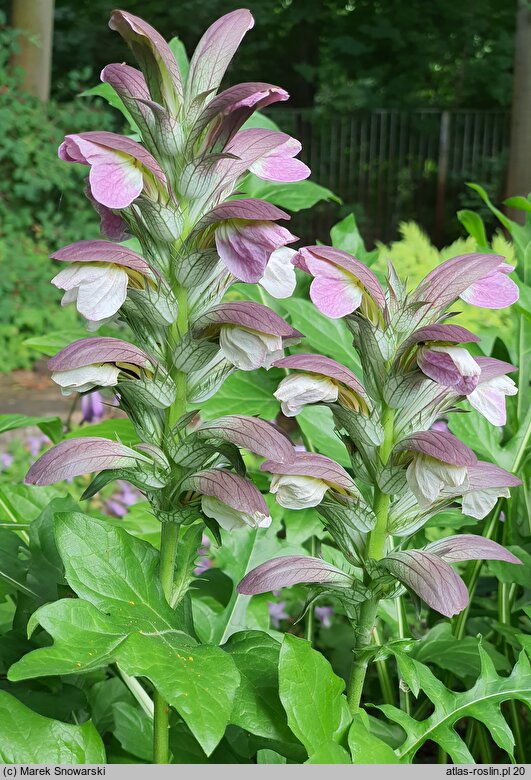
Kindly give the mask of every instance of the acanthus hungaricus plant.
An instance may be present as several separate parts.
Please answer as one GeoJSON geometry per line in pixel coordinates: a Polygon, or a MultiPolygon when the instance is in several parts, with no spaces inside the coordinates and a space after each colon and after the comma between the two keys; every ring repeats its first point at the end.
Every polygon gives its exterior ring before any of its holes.
{"type": "MultiPolygon", "coordinates": [[[[452,565],[479,558],[519,564],[519,558],[487,537],[467,533],[440,539],[418,549],[409,541],[435,515],[460,501],[463,514],[481,520],[520,480],[498,466],[481,460],[447,429],[446,420],[467,401],[495,427],[505,423],[505,396],[515,394],[511,363],[470,354],[465,346],[479,339],[448,318],[458,299],[486,307],[510,306],[519,296],[503,258],[483,253],[446,261],[410,293],[391,267],[386,288],[369,268],[346,252],[323,245],[292,249],[296,237],[281,223],[290,217],[272,203],[241,195],[244,179],[249,173],[268,182],[293,183],[308,177],[297,140],[277,130],[243,127],[254,111],[289,98],[282,88],[258,81],[218,90],[231,58],[254,21],[247,10],[237,10],[221,18],[203,35],[187,69],[155,29],[126,11],[113,11],[110,23],[131,48],[141,70],[125,64],[108,64],[100,78],[115,91],[135,125],[135,138],[102,131],[67,135],[58,152],[63,161],[89,167],[86,193],[101,217],[102,239],[69,244],[51,255],[62,266],[52,281],[85,319],[91,334],[64,347],[49,362],[52,378],[64,394],[82,393],[87,419],[94,419],[102,398],[113,399],[131,420],[140,444],[91,435],[64,438],[32,464],[25,481],[40,487],[94,473],[83,495],[88,500],[116,479],[143,493],[160,525],[160,550],[100,518],[73,511],[52,512],[54,544],[37,520],[30,543],[41,534],[54,586],[28,621],[29,634],[43,628],[30,652],[25,648],[8,670],[10,683],[41,677],[88,679],[111,668],[118,678],[100,679],[94,684],[122,681],[140,706],[126,710],[130,732],[122,724],[121,747],[135,742],[130,754],[156,762],[213,760],[230,725],[220,760],[330,763],[411,761],[426,738],[438,743],[457,762],[472,757],[452,728],[463,711],[477,713],[484,688],[496,679],[489,714],[498,729],[498,744],[511,756],[512,746],[495,706],[517,696],[518,681],[529,671],[523,660],[510,678],[499,678],[480,645],[482,680],[475,697],[449,691],[426,667],[406,655],[409,641],[373,642],[376,616],[391,599],[400,600],[405,590],[447,618],[467,607],[468,591],[452,565]],[[275,556],[248,572],[223,608],[234,620],[227,630],[214,625],[208,643],[194,622],[192,587],[197,548],[239,534],[272,534],[273,499],[285,510],[316,509],[323,521],[334,563],[316,554],[275,556]],[[350,460],[349,471],[325,455],[296,447],[276,424],[236,413],[209,420],[200,410],[233,372],[275,367],[287,372],[275,393],[286,419],[315,404],[327,405],[350,460]],[[343,682],[311,645],[287,632],[280,647],[274,635],[238,629],[255,626],[245,598],[299,584],[309,587],[308,610],[324,595],[342,604],[356,642],[346,705],[343,682]],[[289,298],[295,289],[296,270],[311,276],[310,297],[322,315],[346,322],[362,368],[362,377],[330,357],[304,351],[303,334],[271,309],[230,290],[235,283],[259,284],[273,298],[289,298]],[[397,659],[402,683],[433,698],[435,713],[422,723],[388,704],[381,709],[404,729],[394,748],[374,734],[360,703],[369,662],[383,662],[390,653],[397,659]],[[131,339],[97,334],[111,320],[125,327],[131,339]],[[248,478],[248,452],[262,460],[260,480],[248,478]],[[261,493],[266,473],[271,475],[269,505],[261,493]]],[[[82,762],[104,761],[103,745],[90,723],[62,725],[59,757],[82,762]]],[[[111,708],[92,691],[92,713],[111,708]]],[[[33,712],[35,729],[58,729],[33,712]]],[[[217,612],[198,602],[208,621],[217,612]]],[[[323,626],[333,610],[321,608],[323,626]]],[[[286,615],[277,603],[277,622],[286,615]]]]}
{"type": "Polygon", "coordinates": [[[140,18],[124,11],[114,11],[110,23],[132,49],[141,70],[119,63],[106,66],[100,77],[117,92],[139,129],[140,141],[107,131],[67,135],[58,153],[62,161],[88,166],[87,193],[100,215],[104,239],[74,242],[51,255],[64,265],[52,282],[64,292],[63,305],[74,304],[94,335],[75,341],[50,359],[52,378],[66,395],[96,390],[113,396],[135,427],[141,443],[132,448],[114,440],[91,436],[64,440],[47,451],[27,472],[27,484],[46,485],[88,473],[97,474],[83,495],[88,499],[113,479],[126,480],[145,494],[161,524],[160,559],[153,549],[133,555],[144,590],[110,594],[108,600],[87,591],[85,574],[91,572],[90,554],[67,555],[68,537],[99,538],[109,566],[125,576],[132,560],[123,552],[127,542],[111,528],[75,515],[64,516],[56,529],[57,544],[77,598],[42,606],[33,619],[53,636],[54,648],[32,651],[10,670],[11,679],[87,672],[116,661],[125,675],[147,677],[154,686],[154,704],[138,683],[131,687],[154,721],[153,761],[168,763],[170,704],[175,707],[207,754],[215,748],[228,724],[240,675],[230,655],[215,647],[198,646],[191,617],[189,560],[194,561],[204,523],[219,541],[219,529],[266,528],[271,522],[268,506],[258,488],[248,479],[240,448],[284,464],[295,458],[289,439],[268,421],[237,415],[201,422],[198,411],[233,371],[268,367],[302,336],[270,308],[249,300],[223,301],[226,292],[236,282],[258,283],[276,297],[289,297],[296,283],[290,244],[297,240],[281,222],[290,219],[286,212],[260,199],[237,197],[240,181],[250,172],[267,181],[296,182],[309,177],[309,168],[297,158],[300,142],[282,132],[242,127],[255,110],[289,98],[282,88],[262,82],[241,84],[217,91],[239,43],[255,22],[248,10],[237,10],[216,21],[200,40],[184,79],[171,49],[158,32],[140,18]],[[114,318],[129,327],[136,343],[96,334],[99,328],[114,318]],[[80,630],[84,654],[73,652],[58,626],[65,618],[71,631],[80,630]],[[89,616],[109,640],[96,639],[83,620],[89,616]],[[140,253],[119,242],[135,237],[140,253]]]}
{"type": "MultiPolygon", "coordinates": [[[[453,305],[460,299],[481,307],[502,308],[518,300],[518,286],[507,276],[512,269],[497,255],[475,254],[456,257],[441,264],[409,293],[390,263],[386,289],[368,267],[344,251],[321,245],[301,248],[292,262],[312,278],[309,295],[321,314],[347,322],[363,371],[363,383],[344,365],[318,354],[294,354],[275,361],[274,365],[290,371],[275,393],[285,416],[295,416],[308,404],[326,404],[332,411],[336,432],[347,447],[355,479],[337,462],[314,452],[295,453],[293,460],[266,460],[261,469],[273,475],[270,488],[280,506],[292,509],[318,508],[326,529],[345,558],[341,569],[314,557],[279,557],[258,566],[241,581],[239,589],[242,594],[258,594],[302,582],[310,586],[310,602],[327,593],[341,600],[354,628],[356,639],[347,699],[353,716],[358,713],[369,659],[377,654],[379,647],[370,644],[380,601],[400,597],[405,589],[447,618],[459,613],[468,605],[468,590],[451,564],[474,560],[498,560],[520,565],[521,561],[498,543],[482,536],[465,534],[443,538],[420,549],[411,548],[408,540],[438,513],[460,501],[462,514],[478,519],[485,518],[500,497],[508,497],[510,488],[522,484],[518,478],[496,465],[478,460],[474,452],[449,431],[446,421],[451,414],[464,412],[461,403],[466,400],[494,426],[505,423],[505,398],[517,391],[509,375],[516,367],[495,358],[473,357],[464,345],[479,341],[473,333],[449,321],[453,305]]],[[[404,713],[386,706],[386,716],[403,726],[404,713]]],[[[461,748],[449,745],[446,749],[459,762],[461,748]]]]}

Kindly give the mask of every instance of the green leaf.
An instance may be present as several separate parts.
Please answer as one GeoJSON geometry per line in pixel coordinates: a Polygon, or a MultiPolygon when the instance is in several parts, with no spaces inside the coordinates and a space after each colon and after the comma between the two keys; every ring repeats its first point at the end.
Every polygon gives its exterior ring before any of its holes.
{"type": "Polygon", "coordinates": [[[32,523],[49,504],[51,500],[64,494],[64,492],[53,486],[45,486],[47,487],[22,485],[2,485],[0,489],[0,510],[3,520],[15,523],[32,523]]]}
{"type": "Polygon", "coordinates": [[[98,733],[90,721],[79,726],[68,724],[42,716],[34,712],[5,691],[0,691],[0,762],[6,764],[100,764],[106,761],[104,746],[98,733]]]}
{"type": "Polygon", "coordinates": [[[351,467],[351,462],[345,446],[334,430],[335,426],[331,410],[325,406],[311,405],[303,409],[297,416],[297,421],[304,435],[308,441],[318,452],[331,458],[344,466],[351,467]]]}
{"type": "Polygon", "coordinates": [[[269,117],[260,112],[254,112],[245,123],[242,128],[243,129],[257,128],[276,131],[280,130],[279,126],[269,117]]]}
{"type": "Polygon", "coordinates": [[[333,226],[330,231],[331,240],[334,247],[347,252],[356,257],[363,260],[365,255],[368,254],[365,248],[364,241],[358,228],[354,214],[351,213],[333,226]]]}
{"type": "Polygon", "coordinates": [[[203,524],[195,524],[188,527],[181,528],[178,543],[176,560],[179,562],[176,573],[176,578],[174,582],[174,593],[172,607],[180,603],[194,577],[193,573],[198,554],[198,549],[201,543],[203,524]]]}
{"type": "Polygon", "coordinates": [[[26,545],[18,535],[9,529],[0,528],[0,602],[5,595],[14,593],[17,591],[30,595],[36,595],[26,586],[27,563],[20,555],[21,551],[27,555],[27,549],[26,545]]]}
{"type": "MultiPolygon", "coordinates": [[[[481,669],[478,638],[466,636],[458,640],[453,636],[449,623],[440,623],[432,628],[422,639],[414,644],[411,653],[416,660],[422,663],[432,663],[442,669],[449,671],[461,679],[469,677],[476,678],[480,673],[481,669]]],[[[508,660],[489,643],[483,641],[483,646],[491,658],[497,670],[509,671],[508,660]]]]}
{"type": "Polygon", "coordinates": [[[348,742],[352,757],[352,763],[357,764],[391,764],[400,763],[399,759],[391,747],[385,742],[370,732],[368,725],[368,719],[365,712],[361,712],[354,716],[348,735],[348,742]]]}
{"type": "Polygon", "coordinates": [[[287,760],[285,757],[274,751],[269,749],[261,749],[257,751],[257,764],[286,764],[287,760]]]}
{"type": "Polygon", "coordinates": [[[332,741],[328,741],[320,746],[310,757],[305,763],[308,764],[351,764],[350,756],[344,748],[332,741]]]}
{"type": "Polygon", "coordinates": [[[288,183],[266,182],[251,174],[245,180],[241,188],[243,196],[262,199],[270,202],[282,208],[295,212],[311,208],[320,201],[333,201],[341,204],[341,199],[330,190],[312,181],[306,180],[288,183]]]}
{"type": "Polygon", "coordinates": [[[47,356],[53,356],[62,349],[74,341],[87,336],[86,330],[80,329],[71,329],[67,330],[57,331],[28,339],[23,342],[25,346],[29,347],[47,356]]]}
{"type": "Polygon", "coordinates": [[[150,545],[121,529],[79,513],[57,515],[55,521],[57,545],[64,564],[66,580],[80,598],[60,600],[42,607],[33,615],[28,626],[30,633],[39,622],[54,640],[53,645],[30,652],[11,667],[9,674],[11,681],[44,675],[71,674],[89,671],[117,661],[126,674],[146,676],[181,715],[206,752],[211,752],[221,738],[228,722],[239,676],[231,657],[218,648],[201,647],[181,630],[181,614],[170,608],[163,595],[158,576],[159,557],[157,551],[150,545]]]}
{"type": "Polygon", "coordinates": [[[130,113],[124,104],[122,100],[113,87],[109,84],[104,82],[86,90],[80,93],[78,97],[94,97],[92,96],[101,97],[112,107],[120,111],[125,118],[131,129],[134,133],[140,133],[139,129],[130,113]]]}
{"type": "Polygon", "coordinates": [[[477,411],[473,410],[464,414],[454,414],[449,417],[449,426],[453,434],[475,451],[479,457],[489,460],[493,460],[501,466],[507,469],[510,465],[510,456],[500,445],[501,434],[500,429],[492,425],[481,415],[477,411]]]}
{"type": "Polygon", "coordinates": [[[515,196],[505,199],[503,204],[510,208],[531,212],[531,201],[523,196],[515,196]]]}
{"type": "Polygon", "coordinates": [[[287,725],[287,719],[279,698],[278,687],[278,667],[280,644],[268,635],[259,631],[244,631],[232,635],[223,648],[232,657],[239,672],[241,680],[235,699],[230,722],[258,736],[284,742],[293,742],[294,738],[287,725]]]}
{"type": "MultiPolygon", "coordinates": [[[[413,659],[407,659],[414,670],[418,684],[434,705],[433,714],[421,722],[391,705],[380,705],[380,709],[388,719],[400,725],[406,733],[406,738],[396,751],[399,757],[411,761],[417,752],[426,741],[433,741],[449,754],[454,763],[473,763],[474,759],[462,739],[454,729],[455,724],[464,717],[471,717],[481,722],[489,730],[493,740],[513,761],[514,738],[501,712],[500,705],[506,700],[518,700],[529,706],[531,702],[531,671],[528,658],[523,651],[510,677],[499,677],[487,652],[480,645],[481,673],[474,686],[467,691],[455,693],[447,689],[441,681],[424,665],[413,659]]],[[[394,650],[397,660],[403,654],[394,650]]]]}
{"type": "Polygon", "coordinates": [[[143,676],[149,678],[160,693],[181,715],[205,752],[210,755],[221,739],[230,720],[233,703],[240,677],[231,657],[219,648],[204,645],[184,647],[165,634],[147,636],[136,632],[128,640],[119,655],[120,667],[132,676],[143,676]]]}
{"type": "Polygon", "coordinates": [[[202,406],[202,415],[206,419],[229,414],[258,415],[266,419],[274,419],[279,412],[279,404],[273,395],[283,375],[280,371],[272,369],[268,372],[261,369],[252,373],[242,371],[233,374],[228,378],[217,393],[202,406]]]}
{"type": "Polygon", "coordinates": [[[107,438],[118,441],[127,446],[133,446],[139,443],[140,439],[132,423],[127,418],[114,418],[103,422],[92,425],[84,425],[69,433],[65,437],[66,439],[77,438],[86,436],[107,438]]]}
{"type": "Polygon", "coordinates": [[[329,663],[320,653],[313,649],[308,641],[286,634],[281,647],[279,669],[279,686],[280,698],[286,712],[289,726],[305,747],[310,757],[328,742],[339,742],[351,720],[346,700],[342,693],[345,687],[345,682],[334,673],[329,663]]]}
{"type": "Polygon", "coordinates": [[[184,45],[177,35],[169,40],[168,44],[177,62],[183,84],[186,82],[189,68],[189,59],[184,45]]]}
{"type": "Polygon", "coordinates": [[[125,751],[135,756],[150,762],[153,755],[153,722],[139,707],[123,700],[112,704],[112,711],[114,723],[114,735],[125,751]]]}
{"type": "Polygon", "coordinates": [[[480,215],[473,211],[464,209],[457,212],[457,217],[465,229],[475,240],[479,248],[484,247],[488,247],[488,241],[483,220],[480,215]]]}
{"type": "Polygon", "coordinates": [[[336,360],[350,368],[359,376],[361,376],[361,365],[353,346],[353,339],[344,322],[339,319],[329,319],[321,315],[310,301],[297,298],[281,300],[282,307],[290,316],[291,324],[305,334],[305,344],[311,347],[311,351],[323,354],[336,360]]]}
{"type": "Polygon", "coordinates": [[[17,429],[36,426],[55,443],[61,440],[63,433],[63,426],[60,417],[46,417],[28,416],[20,414],[7,414],[5,415],[0,415],[0,434],[17,429]]]}
{"type": "Polygon", "coordinates": [[[506,547],[517,557],[521,560],[523,565],[515,566],[502,561],[488,561],[488,566],[493,575],[501,582],[510,584],[514,583],[528,588],[531,580],[531,554],[521,547],[513,545],[506,547]]]}

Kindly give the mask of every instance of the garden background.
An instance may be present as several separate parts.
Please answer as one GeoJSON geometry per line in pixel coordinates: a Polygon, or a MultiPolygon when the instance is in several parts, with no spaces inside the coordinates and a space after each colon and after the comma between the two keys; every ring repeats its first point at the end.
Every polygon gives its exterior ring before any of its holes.
{"type": "MultiPolygon", "coordinates": [[[[325,242],[346,249],[383,275],[389,257],[401,275],[416,283],[442,260],[486,247],[516,264],[519,248],[509,227],[521,224],[531,208],[526,198],[531,188],[531,13],[526,0],[471,0],[464,5],[435,0],[405,4],[396,0],[255,0],[247,3],[257,22],[251,38],[230,66],[227,82],[252,81],[259,74],[290,91],[290,102],[264,114],[282,130],[302,141],[301,159],[313,169],[311,183],[281,187],[251,180],[249,193],[294,212],[290,228],[306,244],[325,242]]],[[[0,298],[0,413],[61,419],[77,435],[94,422],[100,435],[118,436],[125,445],[136,443],[132,425],[114,408],[74,397],[63,399],[49,378],[45,361],[61,347],[87,334],[72,307],[60,308],[61,293],[48,283],[58,269],[48,254],[67,243],[99,236],[99,217],[83,194],[84,169],[58,161],[56,151],[65,134],[97,129],[131,132],[98,74],[107,63],[123,61],[123,42],[104,25],[114,4],[105,0],[17,0],[0,4],[0,298]]],[[[522,645],[518,637],[528,624],[523,593],[527,574],[513,583],[506,564],[497,562],[486,571],[468,632],[457,651],[446,627],[433,621],[423,626],[425,643],[415,655],[444,679],[465,688],[479,673],[480,657],[473,636],[480,630],[498,673],[508,674],[522,645]],[[501,604],[519,605],[514,619],[492,607],[489,588],[496,577],[501,584],[501,604]]],[[[0,685],[41,714],[75,724],[80,713],[97,712],[102,728],[108,727],[111,756],[150,760],[150,727],[118,684],[96,686],[89,692],[63,684],[63,709],[57,713],[53,683],[34,689],[23,683],[7,685],[4,672],[20,652],[12,636],[0,654],[0,685]]],[[[86,484],[30,489],[20,484],[29,464],[48,447],[55,431],[48,424],[4,433],[0,445],[0,522],[31,523],[51,499],[68,491],[77,502],[86,484]]],[[[169,39],[178,37],[186,51],[192,51],[203,30],[219,16],[237,7],[234,2],[185,0],[173,5],[158,0],[129,0],[127,10],[146,19],[169,39]]],[[[237,581],[242,550],[237,545],[216,550],[205,537],[195,572],[206,619],[231,607],[230,580],[237,581]]],[[[231,379],[206,407],[206,415],[242,413],[274,418],[279,410],[273,394],[280,373],[259,371],[259,381],[243,373],[231,379]]],[[[529,332],[529,294],[511,311],[466,310],[459,322],[480,332],[484,352],[507,359],[515,355],[521,316],[529,332]]],[[[91,500],[90,511],[154,543],[158,530],[140,493],[122,481],[91,500]]],[[[316,324],[304,292],[278,306],[306,335],[311,349],[342,361],[358,371],[346,329],[331,322],[316,324]]],[[[303,635],[304,594],[296,588],[273,598],[254,597],[249,626],[303,635]]],[[[314,609],[315,644],[343,677],[350,661],[350,626],[333,602],[314,609]]],[[[298,418],[303,439],[346,466],[350,463],[323,410],[298,418]]],[[[454,431],[478,453],[499,461],[509,435],[488,436],[471,421],[457,423],[454,431]]],[[[288,512],[287,543],[297,549],[319,543],[320,527],[315,514],[288,512]]],[[[513,529],[499,535],[529,563],[527,502],[518,492],[513,529]]],[[[476,758],[498,761],[501,751],[485,742],[485,728],[472,733],[476,758]]],[[[370,685],[386,691],[386,665],[377,663],[370,685]]],[[[0,605],[0,627],[12,624],[8,597],[0,605]]],[[[458,532],[467,522],[449,515],[444,526],[458,532]]],[[[0,536],[0,558],[12,551],[0,536]]],[[[526,732],[516,735],[519,751],[528,740],[526,732]]],[[[511,703],[514,730],[521,714],[511,703]]],[[[112,326],[102,335],[124,335],[112,326]]],[[[234,744],[221,760],[234,759],[234,744]]],[[[420,758],[434,760],[432,746],[420,758]]],[[[524,391],[518,403],[527,408],[524,391]]]]}

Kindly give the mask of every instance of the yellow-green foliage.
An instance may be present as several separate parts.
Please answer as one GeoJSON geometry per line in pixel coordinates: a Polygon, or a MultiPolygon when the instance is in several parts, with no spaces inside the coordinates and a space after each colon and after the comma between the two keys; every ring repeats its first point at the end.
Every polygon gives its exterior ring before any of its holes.
{"type": "MultiPolygon", "coordinates": [[[[387,246],[382,244],[378,245],[378,257],[374,267],[385,274],[388,259],[390,259],[400,277],[408,280],[408,288],[413,288],[427,273],[446,259],[460,255],[478,251],[477,243],[474,238],[459,239],[440,250],[433,246],[425,232],[414,222],[402,222],[399,227],[401,238],[387,246]]],[[[471,330],[492,331],[492,336],[497,332],[508,333],[512,327],[511,314],[506,310],[495,310],[479,309],[460,301],[456,309],[462,312],[458,322],[471,330]]],[[[515,264],[515,255],[513,245],[500,233],[496,233],[491,240],[491,251],[504,257],[509,264],[515,264]]]]}

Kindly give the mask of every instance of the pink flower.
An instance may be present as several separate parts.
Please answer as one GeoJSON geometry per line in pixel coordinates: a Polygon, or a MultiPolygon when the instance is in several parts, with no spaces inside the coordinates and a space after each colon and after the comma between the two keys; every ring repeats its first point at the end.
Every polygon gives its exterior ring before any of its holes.
{"type": "Polygon", "coordinates": [[[501,262],[498,267],[476,281],[460,294],[460,298],[470,304],[480,307],[494,309],[504,308],[511,305],[517,301],[519,297],[519,289],[515,282],[508,277],[508,274],[514,270],[513,266],[501,262]]]}
{"type": "Polygon", "coordinates": [[[345,252],[327,246],[312,246],[301,248],[293,261],[295,265],[315,277],[309,291],[313,302],[322,313],[332,318],[340,318],[358,310],[372,322],[376,323],[381,320],[381,313],[385,308],[385,295],[378,279],[365,265],[345,252]]]}
{"type": "Polygon", "coordinates": [[[259,281],[263,278],[269,258],[277,249],[297,240],[287,229],[275,224],[276,219],[289,219],[289,215],[273,205],[261,200],[249,198],[228,201],[217,206],[208,213],[203,220],[202,227],[207,228],[211,225],[215,225],[215,243],[220,258],[231,273],[243,282],[254,283],[259,281]]]}
{"type": "Polygon", "coordinates": [[[99,203],[111,209],[122,209],[130,205],[143,191],[157,199],[157,192],[164,192],[168,198],[166,176],[153,156],[138,143],[129,138],[105,131],[93,131],[79,134],[67,135],[59,148],[58,155],[64,161],[90,165],[89,182],[92,196],[99,203]]]}
{"type": "MultiPolygon", "coordinates": [[[[267,180],[283,182],[293,182],[305,179],[310,175],[310,169],[302,162],[294,158],[300,153],[302,147],[299,141],[284,133],[255,128],[239,131],[227,146],[225,151],[238,157],[248,170],[260,178],[267,180]]],[[[239,170],[238,161],[234,162],[235,171],[239,170]]],[[[228,161],[228,172],[232,167],[232,161],[228,161]]]]}

